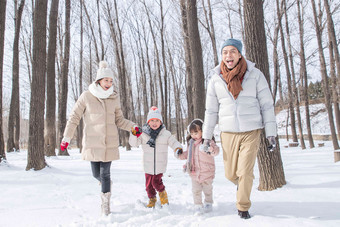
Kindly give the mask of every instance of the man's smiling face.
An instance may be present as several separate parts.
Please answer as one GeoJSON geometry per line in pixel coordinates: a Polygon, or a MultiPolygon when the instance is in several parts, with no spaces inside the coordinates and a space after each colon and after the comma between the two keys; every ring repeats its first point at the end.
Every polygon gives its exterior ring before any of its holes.
{"type": "Polygon", "coordinates": [[[222,59],[224,63],[227,67],[229,69],[233,69],[238,63],[241,57],[241,55],[237,49],[236,47],[232,46],[225,46],[222,50],[222,59]]]}

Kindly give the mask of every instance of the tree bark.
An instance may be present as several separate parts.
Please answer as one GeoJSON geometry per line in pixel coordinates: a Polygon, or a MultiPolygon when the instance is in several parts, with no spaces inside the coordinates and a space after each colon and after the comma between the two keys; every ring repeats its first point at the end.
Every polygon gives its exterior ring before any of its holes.
{"type": "Polygon", "coordinates": [[[56,77],[55,70],[56,48],[57,30],[59,0],[52,0],[51,5],[49,19],[49,38],[48,45],[47,68],[47,88],[46,95],[47,93],[46,106],[46,119],[45,142],[45,155],[49,157],[50,156],[56,156],[55,147],[56,149],[56,96],[55,81],[56,77]]]}
{"type": "Polygon", "coordinates": [[[6,156],[4,140],[3,133],[3,117],[2,119],[3,113],[2,114],[3,107],[2,103],[3,89],[3,66],[4,46],[5,30],[6,12],[6,8],[7,0],[2,0],[4,1],[0,1],[0,111],[0,159],[0,163],[5,160],[6,160],[6,156]]]}
{"type": "Polygon", "coordinates": [[[13,56],[12,73],[13,71],[12,78],[12,91],[10,108],[8,122],[8,133],[7,148],[7,152],[20,151],[19,145],[20,135],[20,107],[19,84],[19,67],[20,69],[19,60],[19,44],[21,24],[21,20],[24,7],[25,3],[25,0],[21,0],[19,7],[15,4],[15,31],[13,47],[13,56]]]}
{"type": "Polygon", "coordinates": [[[214,64],[216,66],[219,64],[218,57],[217,49],[216,44],[215,31],[213,22],[211,5],[210,0],[207,0],[208,4],[208,12],[204,4],[205,0],[202,0],[204,14],[205,16],[207,26],[203,26],[207,29],[207,31],[211,40],[212,48],[213,48],[214,64]]]}
{"type": "MultiPolygon", "coordinates": [[[[60,84],[60,90],[58,102],[58,125],[59,137],[58,142],[62,142],[63,133],[65,129],[67,120],[66,117],[67,108],[68,86],[69,59],[70,57],[70,18],[71,4],[70,0],[65,0],[65,30],[64,51],[64,55],[63,57],[60,84]]],[[[63,152],[59,146],[59,155],[68,156],[69,154],[66,148],[63,152]]]]}
{"type": "Polygon", "coordinates": [[[182,30],[182,34],[184,41],[185,62],[185,72],[186,89],[187,109],[188,120],[187,124],[193,120],[194,118],[194,113],[192,92],[193,90],[193,84],[192,77],[193,79],[191,64],[190,48],[190,44],[188,30],[187,11],[186,0],[182,0],[180,1],[181,11],[182,30]]]}
{"type": "Polygon", "coordinates": [[[203,66],[202,48],[201,45],[200,36],[198,28],[197,9],[197,4],[196,0],[187,0],[187,12],[188,18],[187,16],[188,26],[188,32],[190,44],[191,65],[192,69],[193,91],[194,114],[194,118],[204,119],[205,109],[205,87],[203,81],[205,81],[203,66]]]}
{"type": "MultiPolygon", "coordinates": [[[[80,60],[79,65],[80,69],[79,70],[79,96],[82,94],[83,90],[83,48],[83,4],[82,0],[80,0],[80,43],[80,47],[79,58],[80,56],[79,62],[80,60]]],[[[82,149],[82,145],[83,129],[83,119],[81,119],[77,128],[77,144],[80,151],[81,153],[82,149]]]]}
{"type": "MultiPolygon", "coordinates": [[[[264,25],[263,4],[262,0],[245,0],[244,3],[245,42],[245,46],[247,51],[247,59],[255,62],[259,69],[259,70],[263,72],[267,80],[268,84],[270,84],[269,77],[269,67],[267,49],[264,25]]],[[[269,152],[267,148],[267,142],[264,134],[262,131],[261,138],[261,142],[257,156],[260,175],[260,184],[258,188],[260,190],[272,190],[281,187],[286,184],[278,139],[277,140],[278,145],[275,152],[269,152]]]]}
{"type": "Polygon", "coordinates": [[[300,60],[300,78],[301,76],[303,83],[302,88],[302,99],[304,103],[305,109],[306,124],[308,136],[309,144],[310,148],[314,148],[314,141],[312,135],[310,119],[309,103],[308,88],[308,84],[307,71],[305,53],[304,44],[304,40],[303,11],[303,6],[302,9],[302,15],[301,13],[300,4],[301,6],[300,0],[297,0],[298,13],[299,29],[300,49],[300,54],[299,52],[300,60]]]}
{"type": "Polygon", "coordinates": [[[325,99],[325,104],[328,114],[329,123],[330,127],[332,140],[333,144],[335,160],[335,161],[339,161],[338,157],[340,154],[339,152],[336,152],[336,150],[339,150],[339,145],[337,139],[334,123],[334,120],[332,111],[332,107],[330,101],[329,85],[327,73],[326,68],[326,64],[324,55],[323,51],[322,40],[322,34],[320,25],[318,20],[318,16],[321,16],[317,14],[316,9],[315,0],[312,0],[313,15],[314,19],[316,33],[318,45],[319,58],[320,64],[320,70],[322,75],[323,81],[322,86],[323,84],[323,88],[325,99]]]}
{"type": "Polygon", "coordinates": [[[32,84],[30,104],[29,125],[29,130],[28,153],[26,170],[41,170],[47,165],[45,161],[44,152],[44,120],[45,98],[46,66],[46,34],[47,12],[47,0],[36,0],[34,9],[33,30],[33,54],[32,77],[32,84]]]}

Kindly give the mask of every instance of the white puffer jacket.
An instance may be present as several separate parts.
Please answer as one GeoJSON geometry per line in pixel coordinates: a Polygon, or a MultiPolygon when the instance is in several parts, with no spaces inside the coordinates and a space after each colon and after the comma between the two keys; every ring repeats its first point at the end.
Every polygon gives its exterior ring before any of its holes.
{"type": "Polygon", "coordinates": [[[150,140],[150,136],[143,132],[139,138],[130,134],[129,142],[131,146],[136,147],[142,144],[143,156],[143,162],[144,172],[148,174],[156,175],[161,173],[165,173],[166,171],[168,159],[168,145],[174,150],[177,148],[182,148],[182,146],[171,133],[171,132],[165,129],[165,126],[159,133],[156,139],[155,148],[151,147],[146,143],[150,140]]]}
{"type": "Polygon", "coordinates": [[[221,75],[220,66],[215,67],[213,70],[213,74],[208,84],[206,99],[206,108],[203,129],[203,133],[202,137],[206,139],[212,139],[214,128],[218,121],[220,132],[243,132],[255,130],[261,128],[265,128],[266,136],[276,136],[276,120],[274,110],[273,99],[267,82],[262,72],[256,68],[254,63],[247,61],[247,70],[242,83],[242,90],[235,101],[234,97],[227,88],[227,84],[221,75]]]}

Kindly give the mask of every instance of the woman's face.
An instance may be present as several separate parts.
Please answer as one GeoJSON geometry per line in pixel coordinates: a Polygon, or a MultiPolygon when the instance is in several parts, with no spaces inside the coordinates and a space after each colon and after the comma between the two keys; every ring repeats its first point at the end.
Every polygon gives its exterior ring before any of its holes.
{"type": "Polygon", "coordinates": [[[237,49],[236,47],[232,46],[225,46],[222,50],[222,59],[224,63],[227,67],[229,69],[233,69],[238,63],[241,57],[241,55],[237,49]]]}
{"type": "Polygon", "coordinates": [[[159,128],[161,124],[161,121],[158,119],[151,119],[148,123],[151,128],[151,129],[155,130],[159,128]]]}
{"type": "Polygon", "coordinates": [[[109,89],[113,84],[113,79],[109,77],[106,77],[102,79],[99,81],[100,86],[105,90],[105,91],[109,89]]]}

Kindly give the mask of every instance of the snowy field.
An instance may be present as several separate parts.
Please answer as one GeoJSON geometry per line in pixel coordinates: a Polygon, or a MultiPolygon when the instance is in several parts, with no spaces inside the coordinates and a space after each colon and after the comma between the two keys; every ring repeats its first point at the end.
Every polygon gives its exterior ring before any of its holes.
{"type": "Polygon", "coordinates": [[[340,226],[340,163],[334,163],[332,147],[331,142],[326,142],[325,147],[302,151],[300,148],[283,148],[287,141],[281,140],[281,150],[287,184],[283,187],[274,191],[262,192],[257,190],[259,179],[258,166],[255,167],[255,178],[252,195],[251,219],[245,220],[239,218],[235,206],[235,197],[236,187],[224,177],[222,154],[216,156],[216,177],[214,183],[214,203],[212,212],[201,215],[194,215],[190,176],[181,172],[184,161],[176,160],[169,149],[169,160],[168,169],[163,179],[169,198],[170,206],[165,208],[147,209],[142,207],[138,200],[146,202],[147,198],[144,186],[144,174],[142,170],[141,151],[138,147],[131,151],[121,150],[121,160],[112,162],[111,173],[113,183],[111,207],[112,215],[103,218],[100,213],[100,187],[92,176],[89,162],[81,160],[79,150],[71,149],[69,157],[60,157],[46,158],[49,167],[39,171],[25,171],[27,152],[23,150],[19,153],[7,153],[8,163],[0,165],[0,226],[8,227],[29,226],[35,227],[42,226],[152,226],[259,226],[263,227],[272,226],[340,226]]]}

